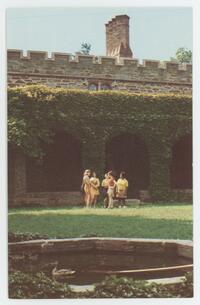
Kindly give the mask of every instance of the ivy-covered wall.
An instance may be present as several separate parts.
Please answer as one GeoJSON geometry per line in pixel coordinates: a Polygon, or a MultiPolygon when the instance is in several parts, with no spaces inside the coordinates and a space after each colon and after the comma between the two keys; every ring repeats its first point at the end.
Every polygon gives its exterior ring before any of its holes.
{"type": "Polygon", "coordinates": [[[139,136],[143,139],[147,146],[150,160],[150,183],[149,190],[153,200],[161,200],[170,199],[171,195],[170,184],[170,173],[169,173],[172,149],[173,144],[184,135],[192,133],[192,97],[187,95],[167,94],[136,94],[124,92],[112,91],[101,91],[97,92],[81,90],[69,90],[58,88],[52,88],[37,85],[18,87],[8,89],[8,137],[10,146],[16,148],[26,155],[32,156],[38,159],[43,156],[42,145],[43,142],[48,143],[52,141],[53,137],[57,131],[63,130],[81,140],[82,146],[83,168],[95,168],[99,176],[102,177],[105,169],[105,147],[108,140],[115,136],[123,133],[127,133],[139,136]]]}

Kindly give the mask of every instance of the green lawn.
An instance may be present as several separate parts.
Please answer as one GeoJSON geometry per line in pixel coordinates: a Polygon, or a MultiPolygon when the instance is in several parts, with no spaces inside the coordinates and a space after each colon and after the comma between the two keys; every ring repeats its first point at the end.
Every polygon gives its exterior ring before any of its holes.
{"type": "Polygon", "coordinates": [[[101,208],[89,209],[78,207],[71,208],[67,207],[51,208],[23,208],[9,209],[9,232],[34,233],[45,234],[52,238],[59,237],[67,238],[72,237],[79,237],[89,235],[93,235],[108,237],[121,237],[144,238],[158,238],[181,239],[192,239],[192,205],[186,204],[155,204],[145,206],[131,207],[124,209],[114,209],[110,210],[101,208]]]}

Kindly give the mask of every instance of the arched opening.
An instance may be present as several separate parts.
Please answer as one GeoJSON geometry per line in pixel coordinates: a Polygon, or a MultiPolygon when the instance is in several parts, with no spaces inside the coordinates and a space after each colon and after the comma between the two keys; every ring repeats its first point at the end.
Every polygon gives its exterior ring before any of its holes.
{"type": "Polygon", "coordinates": [[[117,179],[121,171],[125,171],[129,183],[128,198],[139,198],[139,190],[147,190],[149,186],[149,157],[147,148],[144,141],[139,137],[134,135],[126,134],[122,134],[113,138],[107,143],[106,148],[106,171],[113,170],[117,179]]]}
{"type": "Polygon", "coordinates": [[[180,140],[176,141],[172,148],[172,157],[170,166],[171,188],[174,189],[191,189],[192,187],[192,136],[191,134],[183,136],[180,140]]]}
{"type": "Polygon", "coordinates": [[[94,83],[90,83],[88,86],[88,90],[93,91],[97,91],[98,89],[98,84],[94,83]]]}
{"type": "Polygon", "coordinates": [[[109,84],[101,84],[101,90],[111,90],[111,88],[109,84]]]}
{"type": "Polygon", "coordinates": [[[68,191],[75,191],[79,190],[81,182],[82,176],[81,144],[77,139],[70,135],[63,133],[57,133],[52,144],[45,145],[44,149],[45,151],[45,155],[41,164],[31,158],[27,158],[26,163],[27,187],[27,192],[45,192],[68,191]]]}

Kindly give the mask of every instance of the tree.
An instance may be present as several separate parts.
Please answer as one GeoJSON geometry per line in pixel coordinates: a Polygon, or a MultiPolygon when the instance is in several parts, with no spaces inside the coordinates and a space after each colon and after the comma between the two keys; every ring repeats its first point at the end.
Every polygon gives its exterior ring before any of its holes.
{"type": "Polygon", "coordinates": [[[85,55],[89,55],[91,50],[91,44],[87,43],[82,43],[81,45],[81,49],[80,53],[85,55]]]}
{"type": "Polygon", "coordinates": [[[175,61],[179,63],[192,63],[192,51],[186,48],[182,47],[181,47],[177,49],[176,53],[176,57],[171,57],[171,61],[175,61]]]}

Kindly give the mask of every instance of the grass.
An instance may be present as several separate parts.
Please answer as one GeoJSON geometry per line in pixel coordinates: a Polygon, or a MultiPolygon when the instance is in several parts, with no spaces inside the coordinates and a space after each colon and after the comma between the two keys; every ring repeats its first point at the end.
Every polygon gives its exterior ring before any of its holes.
{"type": "Polygon", "coordinates": [[[78,207],[68,208],[70,207],[21,208],[9,209],[9,231],[13,232],[28,233],[26,232],[43,234],[47,235],[51,238],[63,238],[78,237],[92,235],[110,237],[154,238],[179,239],[192,239],[192,205],[186,204],[156,204],[152,205],[132,207],[124,209],[114,209],[110,210],[101,208],[89,209],[78,207]]]}

